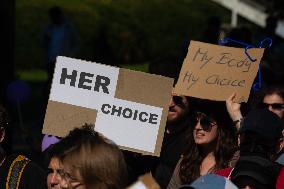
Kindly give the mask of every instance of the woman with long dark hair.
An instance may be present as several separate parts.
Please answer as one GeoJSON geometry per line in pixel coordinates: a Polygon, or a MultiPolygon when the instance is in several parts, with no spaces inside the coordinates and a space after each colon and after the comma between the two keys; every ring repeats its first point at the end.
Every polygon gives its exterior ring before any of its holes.
{"type": "Polygon", "coordinates": [[[225,108],[221,107],[217,102],[210,102],[208,103],[202,103],[201,109],[203,109],[203,112],[196,112],[193,118],[196,124],[192,128],[190,134],[188,148],[180,160],[175,169],[174,173],[168,186],[168,189],[173,189],[183,184],[188,184],[196,179],[201,176],[210,173],[214,173],[215,171],[229,166],[229,163],[236,149],[236,142],[233,128],[229,121],[229,117],[226,113],[225,108]]]}

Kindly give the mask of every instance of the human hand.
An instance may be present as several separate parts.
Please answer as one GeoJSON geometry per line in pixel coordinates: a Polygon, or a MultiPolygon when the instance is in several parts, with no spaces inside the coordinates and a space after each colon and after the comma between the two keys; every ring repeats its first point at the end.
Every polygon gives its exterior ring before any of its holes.
{"type": "Polygon", "coordinates": [[[226,101],[226,107],[229,114],[232,120],[235,121],[239,120],[242,118],[241,109],[240,111],[241,105],[242,104],[235,102],[234,102],[236,95],[236,93],[234,93],[230,95],[226,101]]]}

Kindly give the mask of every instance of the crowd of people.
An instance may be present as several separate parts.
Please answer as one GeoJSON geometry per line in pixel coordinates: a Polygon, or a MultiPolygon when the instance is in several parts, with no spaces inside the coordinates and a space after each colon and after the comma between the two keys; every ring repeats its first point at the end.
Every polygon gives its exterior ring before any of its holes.
{"type": "MultiPolygon", "coordinates": [[[[120,149],[115,143],[96,131],[91,123],[80,125],[63,138],[47,135],[43,137],[42,148],[43,163],[39,165],[23,155],[7,153],[4,145],[10,122],[9,116],[4,106],[0,105],[0,188],[13,189],[97,189],[122,189],[131,186],[141,175],[150,173],[161,189],[194,188],[225,188],[221,183],[225,183],[232,188],[261,189],[284,189],[284,86],[280,82],[283,77],[281,70],[277,82],[270,78],[274,68],[271,64],[270,72],[265,72],[264,79],[268,82],[258,91],[252,91],[248,104],[240,104],[235,102],[236,93],[231,94],[225,102],[207,100],[173,94],[169,104],[169,108],[160,156],[156,157],[137,153],[120,149]]],[[[59,40],[65,45],[64,31],[74,39],[73,44],[77,44],[78,40],[72,26],[65,22],[63,14],[59,8],[50,9],[50,17],[54,22],[45,29],[43,43],[47,53],[47,68],[50,81],[54,67],[56,56],[61,48],[55,42],[59,40]],[[53,51],[49,50],[53,46],[53,51]]],[[[217,43],[216,37],[219,31],[220,24],[218,18],[213,18],[208,21],[208,27],[214,25],[213,29],[208,28],[205,33],[207,37],[206,42],[217,43]],[[214,34],[211,39],[210,34],[214,34]]],[[[151,72],[160,74],[162,68],[151,65],[151,72]]],[[[168,70],[167,75],[173,77],[177,76],[168,70]]],[[[74,49],[64,49],[73,53],[76,49],[74,45],[74,49]]],[[[266,53],[266,61],[273,57],[266,53]]],[[[168,67],[177,71],[179,67],[168,67]]],[[[232,31],[231,37],[238,38],[232,31]]],[[[243,34],[241,28],[237,35],[243,34]]],[[[249,37],[245,33],[243,37],[249,37]]]]}
{"type": "MultiPolygon", "coordinates": [[[[94,188],[111,189],[125,188],[135,182],[139,176],[150,172],[161,188],[200,188],[198,185],[200,177],[206,177],[203,179],[209,179],[209,183],[220,177],[205,175],[218,175],[231,181],[238,188],[270,189],[274,188],[279,189],[284,188],[284,164],[283,160],[284,150],[284,129],[283,125],[284,113],[284,87],[279,85],[266,88],[254,95],[255,99],[247,112],[241,112],[241,104],[234,102],[235,94],[230,95],[225,103],[172,94],[160,157],[154,157],[122,150],[113,142],[94,130],[94,125],[86,124],[73,130],[65,138],[47,137],[43,138],[43,149],[44,161],[43,166],[39,166],[25,156],[16,154],[6,154],[4,148],[1,146],[0,188],[39,188],[58,189],[65,188],[90,189],[94,188]]],[[[2,105],[0,111],[1,144],[5,139],[6,130],[9,126],[9,116],[2,105]]]]}

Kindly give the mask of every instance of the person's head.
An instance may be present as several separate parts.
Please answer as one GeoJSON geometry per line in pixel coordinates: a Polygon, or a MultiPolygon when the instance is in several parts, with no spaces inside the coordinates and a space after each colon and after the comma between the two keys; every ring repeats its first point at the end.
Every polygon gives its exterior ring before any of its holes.
{"type": "Polygon", "coordinates": [[[79,189],[88,189],[92,188],[103,189],[113,189],[124,188],[127,183],[127,170],[125,161],[122,153],[118,147],[115,144],[103,137],[98,133],[94,131],[93,126],[89,125],[86,125],[82,128],[77,128],[72,131],[56,145],[67,146],[59,157],[62,168],[60,172],[61,178],[60,184],[61,188],[66,188],[70,189],[74,188],[79,189]]]}
{"type": "Polygon", "coordinates": [[[185,96],[181,96],[173,95],[169,105],[169,110],[167,118],[167,123],[175,123],[181,121],[187,114],[188,116],[189,110],[189,98],[185,96]]]}
{"type": "Polygon", "coordinates": [[[273,158],[276,154],[279,149],[279,143],[281,142],[282,134],[282,127],[283,127],[281,119],[275,114],[267,109],[257,109],[248,113],[244,118],[241,124],[240,133],[240,156],[247,155],[255,155],[259,156],[273,160],[273,158]]]}
{"type": "MultiPolygon", "coordinates": [[[[200,100],[197,106],[196,107],[197,111],[192,118],[195,120],[191,121],[195,123],[193,128],[193,136],[195,144],[201,147],[209,145],[213,144],[218,145],[222,142],[219,140],[224,140],[229,137],[228,136],[231,129],[233,133],[233,130],[232,123],[226,111],[225,104],[222,102],[213,101],[207,100],[200,100]]],[[[215,147],[212,148],[215,149],[215,147]]]]}
{"type": "Polygon", "coordinates": [[[261,188],[270,189],[275,188],[276,182],[281,166],[277,163],[274,162],[282,136],[282,122],[280,118],[274,113],[266,108],[264,109],[257,109],[250,112],[246,115],[241,123],[240,134],[240,157],[231,175],[231,180],[240,188],[263,189],[261,188]]]}
{"type": "Polygon", "coordinates": [[[228,166],[229,161],[232,157],[236,148],[236,138],[233,132],[232,124],[229,121],[229,117],[226,113],[225,104],[220,104],[220,102],[204,101],[202,102],[199,108],[203,113],[199,112],[195,113],[191,122],[195,122],[189,139],[188,149],[186,151],[181,162],[180,175],[181,180],[185,183],[191,181],[196,178],[200,175],[200,166],[205,156],[210,153],[214,154],[215,161],[215,165],[213,168],[214,170],[224,168],[228,166]]]}
{"type": "Polygon", "coordinates": [[[217,121],[203,113],[199,112],[197,112],[196,115],[196,123],[194,127],[193,134],[194,139],[195,143],[196,144],[202,148],[203,147],[205,147],[213,143],[216,143],[219,133],[217,132],[221,132],[221,129],[218,129],[217,121]]]}
{"type": "Polygon", "coordinates": [[[231,178],[232,182],[242,189],[248,187],[246,188],[257,189],[271,189],[275,188],[278,175],[282,167],[281,165],[270,160],[262,157],[256,156],[241,156],[231,174],[231,178]]]}
{"type": "Polygon", "coordinates": [[[58,25],[62,24],[64,20],[64,17],[63,12],[61,8],[57,6],[53,6],[55,7],[50,8],[48,12],[49,14],[50,19],[53,24],[58,25]]]}
{"type": "Polygon", "coordinates": [[[261,103],[262,107],[264,107],[268,108],[268,109],[276,114],[282,119],[284,119],[284,87],[280,86],[271,86],[264,90],[263,98],[261,103]]]}
{"type": "MultiPolygon", "coordinates": [[[[167,119],[167,126],[169,123],[169,125],[173,124],[174,125],[179,125],[180,123],[184,123],[189,121],[188,119],[197,109],[200,99],[192,97],[180,95],[178,95],[173,92],[172,93],[172,97],[169,104],[169,109],[167,119]]],[[[177,79],[174,81],[177,82],[177,79]]]]}
{"type": "Polygon", "coordinates": [[[60,177],[59,173],[60,167],[60,162],[59,157],[62,152],[63,152],[65,147],[61,145],[57,145],[53,144],[54,145],[51,145],[46,149],[43,151],[44,162],[44,165],[47,170],[47,185],[48,189],[60,189],[60,177]]]}
{"type": "Polygon", "coordinates": [[[47,183],[48,189],[60,189],[60,177],[58,172],[60,169],[60,163],[58,157],[54,156],[55,157],[52,157],[49,163],[48,168],[47,183]]]}

